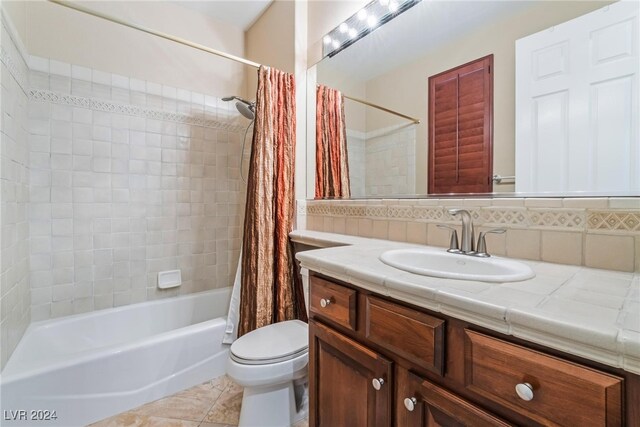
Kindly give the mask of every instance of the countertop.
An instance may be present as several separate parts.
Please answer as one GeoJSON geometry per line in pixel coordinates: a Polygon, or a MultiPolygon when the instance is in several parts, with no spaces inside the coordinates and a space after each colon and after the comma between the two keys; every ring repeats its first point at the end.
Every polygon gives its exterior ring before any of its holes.
{"type": "Polygon", "coordinates": [[[507,334],[640,375],[640,274],[629,273],[525,260],[518,260],[532,267],[536,275],[532,280],[508,283],[494,283],[436,278],[408,273],[382,263],[378,257],[386,250],[413,247],[424,247],[419,245],[297,229],[290,234],[292,241],[321,248],[297,253],[296,257],[303,267],[388,297],[449,315],[501,333],[507,334]]]}

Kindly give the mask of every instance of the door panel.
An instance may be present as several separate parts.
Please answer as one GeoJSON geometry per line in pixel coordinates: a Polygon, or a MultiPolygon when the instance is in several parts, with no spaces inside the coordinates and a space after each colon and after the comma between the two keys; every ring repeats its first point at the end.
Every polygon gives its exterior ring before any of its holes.
{"type": "Polygon", "coordinates": [[[446,193],[490,192],[492,188],[491,181],[492,171],[492,133],[493,87],[491,69],[493,58],[491,55],[429,78],[429,193],[441,194],[446,193]]]}
{"type": "Polygon", "coordinates": [[[340,426],[387,427],[391,425],[391,402],[393,390],[393,366],[392,362],[373,351],[337,332],[312,320],[310,324],[310,426],[322,426],[331,427],[340,426]],[[379,390],[375,389],[372,384],[373,379],[383,379],[379,390]]]}
{"type": "Polygon", "coordinates": [[[620,2],[516,41],[516,192],[599,192],[607,194],[634,193],[640,192],[640,140],[638,132],[640,112],[639,107],[639,34],[640,18],[638,2],[620,2]]]}

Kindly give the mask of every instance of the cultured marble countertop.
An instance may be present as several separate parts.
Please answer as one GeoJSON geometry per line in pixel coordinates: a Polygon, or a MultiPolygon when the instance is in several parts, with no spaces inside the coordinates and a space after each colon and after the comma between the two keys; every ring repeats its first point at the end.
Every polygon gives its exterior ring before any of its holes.
{"type": "Polygon", "coordinates": [[[501,333],[508,334],[640,375],[640,274],[594,269],[585,267],[524,260],[535,272],[535,278],[521,282],[494,283],[436,278],[408,273],[385,264],[378,259],[386,250],[422,246],[418,245],[297,229],[290,234],[292,241],[320,248],[296,253],[296,257],[303,267],[388,297],[449,315],[501,333]]]}

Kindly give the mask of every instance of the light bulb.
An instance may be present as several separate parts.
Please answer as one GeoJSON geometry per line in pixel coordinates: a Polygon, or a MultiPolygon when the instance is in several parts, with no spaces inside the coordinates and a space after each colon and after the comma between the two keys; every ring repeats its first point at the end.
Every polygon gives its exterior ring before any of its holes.
{"type": "Polygon", "coordinates": [[[388,6],[388,5],[390,1],[391,0],[379,0],[380,5],[384,6],[388,6]]]}
{"type": "Polygon", "coordinates": [[[339,48],[341,43],[337,40],[333,40],[332,45],[334,49],[335,49],[339,48]]]}
{"type": "Polygon", "coordinates": [[[389,4],[389,8],[390,12],[394,13],[398,10],[399,6],[398,6],[397,2],[393,1],[389,4]]]}
{"type": "Polygon", "coordinates": [[[364,21],[367,17],[368,15],[366,10],[365,9],[361,9],[357,14],[359,20],[364,21]]]}
{"type": "Polygon", "coordinates": [[[351,28],[350,28],[348,32],[350,38],[353,38],[357,36],[357,31],[355,29],[351,28]]]}
{"type": "Polygon", "coordinates": [[[374,27],[377,25],[378,21],[375,16],[369,16],[367,22],[369,26],[370,27],[374,27]]]}
{"type": "Polygon", "coordinates": [[[325,35],[327,36],[324,36],[323,41],[325,45],[327,45],[331,44],[332,40],[332,39],[329,35],[325,35]]]}
{"type": "Polygon", "coordinates": [[[349,30],[349,26],[345,23],[341,23],[339,27],[340,32],[344,34],[345,33],[349,30]]]}

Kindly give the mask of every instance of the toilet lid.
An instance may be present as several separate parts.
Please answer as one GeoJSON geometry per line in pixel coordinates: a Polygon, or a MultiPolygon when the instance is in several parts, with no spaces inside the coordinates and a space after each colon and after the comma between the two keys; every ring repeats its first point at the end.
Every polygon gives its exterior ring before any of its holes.
{"type": "Polygon", "coordinates": [[[308,325],[302,321],[296,320],[291,320],[268,325],[257,329],[237,339],[231,346],[230,350],[233,358],[246,361],[261,362],[285,360],[305,352],[308,347],[308,325]]]}

